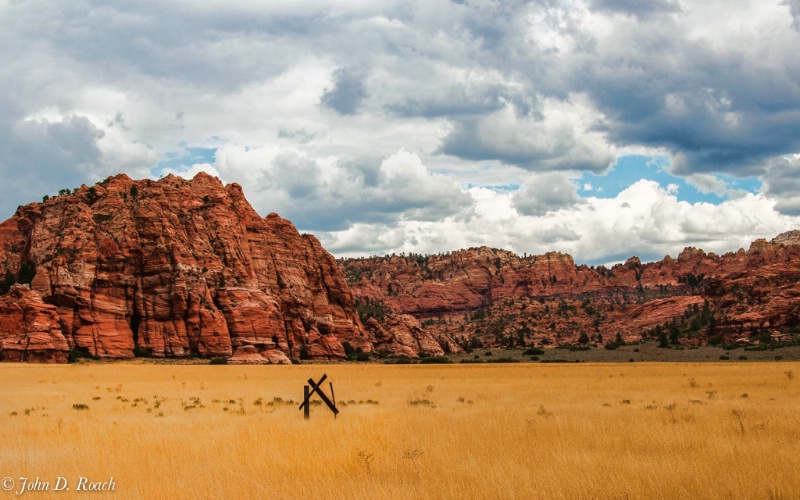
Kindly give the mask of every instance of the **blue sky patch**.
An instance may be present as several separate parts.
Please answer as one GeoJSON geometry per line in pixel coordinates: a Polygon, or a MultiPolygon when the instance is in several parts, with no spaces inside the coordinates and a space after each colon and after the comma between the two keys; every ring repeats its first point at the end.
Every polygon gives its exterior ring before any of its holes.
{"type": "Polygon", "coordinates": [[[153,174],[160,177],[167,169],[178,172],[189,170],[189,168],[196,164],[208,163],[214,166],[217,148],[191,147],[185,147],[181,150],[176,152],[168,153],[165,159],[158,163],[152,170],[153,174]]]}
{"type": "MultiPolygon", "coordinates": [[[[651,180],[660,184],[663,188],[667,189],[671,186],[678,189],[673,192],[679,200],[694,203],[704,202],[718,204],[728,198],[727,194],[723,192],[704,192],[688,182],[686,178],[673,175],[668,171],[669,159],[663,156],[656,156],[631,155],[621,157],[606,175],[597,175],[588,171],[575,181],[579,188],[580,195],[584,197],[609,198],[615,197],[622,191],[641,179],[651,180]]],[[[758,193],[761,189],[762,181],[757,178],[738,178],[728,175],[714,175],[724,186],[726,190],[737,190],[758,193]]]]}

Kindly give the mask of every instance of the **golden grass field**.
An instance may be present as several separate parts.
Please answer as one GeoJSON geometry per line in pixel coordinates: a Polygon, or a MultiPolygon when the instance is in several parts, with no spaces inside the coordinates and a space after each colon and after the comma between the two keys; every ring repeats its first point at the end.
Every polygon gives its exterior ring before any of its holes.
{"type": "Polygon", "coordinates": [[[235,366],[99,363],[59,366],[1,364],[0,478],[10,491],[0,491],[1,498],[308,498],[566,498],[750,498],[779,499],[800,498],[800,363],[767,362],[727,364],[539,364],[420,366],[361,365],[235,366]],[[341,412],[336,420],[325,406],[313,405],[308,422],[298,409],[306,379],[324,374],[332,381],[341,412]],[[65,477],[74,489],[79,477],[98,482],[114,477],[114,492],[53,492],[58,477],[65,477]],[[17,495],[23,477],[50,483],[50,492],[26,491],[17,495]]]}

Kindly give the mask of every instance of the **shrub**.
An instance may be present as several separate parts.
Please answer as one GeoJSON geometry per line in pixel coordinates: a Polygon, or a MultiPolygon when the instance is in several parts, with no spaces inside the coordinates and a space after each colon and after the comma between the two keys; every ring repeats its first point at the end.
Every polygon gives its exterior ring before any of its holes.
{"type": "Polygon", "coordinates": [[[228,363],[228,359],[225,357],[219,357],[211,359],[209,364],[214,365],[225,365],[228,363]]]}
{"type": "Polygon", "coordinates": [[[524,355],[535,356],[540,355],[544,355],[545,353],[543,349],[535,347],[531,347],[523,352],[524,355]]]}
{"type": "Polygon", "coordinates": [[[407,357],[401,356],[399,357],[386,359],[382,362],[385,364],[413,364],[418,362],[407,357]]]}
{"type": "Polygon", "coordinates": [[[99,198],[99,196],[95,187],[93,186],[92,186],[88,188],[86,196],[86,200],[90,205],[96,202],[99,198]]]}
{"type": "Polygon", "coordinates": [[[77,347],[74,349],[69,351],[67,357],[68,363],[74,363],[78,362],[81,358],[97,360],[101,358],[95,355],[91,355],[86,348],[77,347]]]}
{"type": "Polygon", "coordinates": [[[350,358],[356,354],[358,354],[356,350],[349,342],[345,341],[346,342],[342,342],[342,346],[347,357],[348,358],[350,358]]]}
{"type": "Polygon", "coordinates": [[[364,352],[361,352],[356,355],[355,360],[361,362],[370,361],[371,357],[372,356],[368,353],[364,352]]]}
{"type": "Polygon", "coordinates": [[[453,362],[450,359],[444,356],[431,356],[429,357],[421,358],[420,362],[424,364],[448,364],[453,362]]]}
{"type": "Polygon", "coordinates": [[[85,404],[81,403],[79,404],[74,404],[72,405],[73,409],[78,410],[88,410],[89,408],[89,406],[85,404]]]}
{"type": "Polygon", "coordinates": [[[488,363],[516,363],[521,362],[517,359],[515,359],[508,357],[501,357],[493,359],[485,361],[488,363]]]}
{"type": "Polygon", "coordinates": [[[152,355],[152,349],[146,347],[140,346],[135,346],[133,350],[133,353],[135,357],[151,357],[152,355]]]}

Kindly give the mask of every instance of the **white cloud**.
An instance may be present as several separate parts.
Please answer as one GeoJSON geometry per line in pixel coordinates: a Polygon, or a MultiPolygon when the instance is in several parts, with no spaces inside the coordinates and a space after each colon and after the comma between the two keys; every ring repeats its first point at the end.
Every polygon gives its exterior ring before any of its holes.
{"type": "MultiPolygon", "coordinates": [[[[770,238],[797,225],[800,219],[776,214],[773,201],[762,195],[750,194],[715,205],[704,203],[692,204],[679,200],[654,181],[637,181],[614,198],[586,198],[579,203],[548,214],[523,215],[513,209],[512,193],[499,193],[484,189],[470,189],[475,209],[473,218],[460,220],[453,216],[437,221],[422,223],[407,221],[393,229],[394,238],[388,246],[372,245],[371,252],[379,254],[397,252],[437,252],[482,245],[509,249],[518,253],[540,254],[554,249],[572,254],[577,263],[611,263],[636,255],[645,260],[657,260],[666,255],[675,255],[686,246],[695,246],[710,251],[722,253],[748,247],[752,240],[762,237],[770,238]]],[[[352,230],[326,233],[323,240],[333,251],[346,255],[360,255],[356,246],[352,245],[352,230]]],[[[369,225],[361,225],[358,230],[365,240],[371,232],[369,225]]]]}
{"type": "Polygon", "coordinates": [[[797,1],[711,0],[634,2],[627,0],[429,2],[424,0],[375,2],[311,0],[279,3],[163,1],[120,5],[48,0],[0,2],[0,45],[6,49],[0,75],[0,188],[0,212],[10,215],[17,205],[122,171],[134,177],[173,172],[189,175],[202,170],[239,184],[261,214],[277,210],[303,230],[316,232],[338,252],[441,251],[483,243],[531,253],[559,248],[586,260],[601,260],[632,248],[649,255],[674,252],[686,242],[719,249],[753,236],[770,236],[791,226],[800,212],[797,154],[800,150],[800,61],[797,1]],[[721,205],[688,205],[673,187],[636,182],[613,199],[593,198],[597,187],[573,183],[585,170],[600,174],[624,151],[669,157],[671,170],[702,191],[728,197],[721,205]],[[724,176],[762,176],[765,194],[756,196],[729,190],[724,176]],[[215,162],[188,159],[185,167],[152,167],[194,148],[216,150],[215,162]]]}
{"type": "Polygon", "coordinates": [[[275,211],[288,218],[300,227],[320,231],[343,228],[355,223],[369,222],[383,224],[409,219],[422,221],[434,220],[456,214],[468,217],[469,196],[461,191],[459,183],[449,177],[432,172],[423,163],[419,156],[402,149],[385,158],[367,157],[343,160],[333,157],[312,157],[295,149],[278,147],[251,149],[225,147],[217,151],[215,167],[224,180],[238,182],[243,185],[251,202],[260,213],[275,211]]]}
{"type": "Polygon", "coordinates": [[[523,185],[512,197],[513,204],[517,211],[524,215],[544,215],[550,212],[571,207],[580,202],[580,198],[577,193],[578,189],[576,185],[570,181],[570,174],[551,172],[552,173],[537,174],[529,176],[523,185]]]}
{"type": "Polygon", "coordinates": [[[693,186],[698,189],[698,191],[705,194],[709,193],[713,193],[721,197],[725,195],[728,191],[725,182],[713,175],[709,174],[702,174],[698,173],[686,177],[686,181],[693,186]]]}

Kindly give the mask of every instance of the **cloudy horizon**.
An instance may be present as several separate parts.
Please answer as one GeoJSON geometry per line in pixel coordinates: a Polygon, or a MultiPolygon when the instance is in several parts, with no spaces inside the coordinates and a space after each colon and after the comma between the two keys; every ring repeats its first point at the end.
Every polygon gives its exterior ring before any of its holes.
{"type": "Polygon", "coordinates": [[[579,264],[614,263],[636,255],[646,262],[677,254],[687,245],[722,254],[800,226],[800,0],[756,1],[511,0],[393,1],[381,2],[304,0],[287,4],[213,0],[195,4],[177,1],[135,2],[0,0],[0,43],[6,58],[0,72],[0,218],[10,217],[17,206],[122,172],[136,178],[157,178],[170,173],[190,178],[200,170],[241,185],[249,201],[262,216],[275,211],[315,237],[335,256],[364,256],[406,252],[436,253],[483,245],[534,255],[554,250],[570,253],[579,264]]]}

